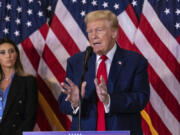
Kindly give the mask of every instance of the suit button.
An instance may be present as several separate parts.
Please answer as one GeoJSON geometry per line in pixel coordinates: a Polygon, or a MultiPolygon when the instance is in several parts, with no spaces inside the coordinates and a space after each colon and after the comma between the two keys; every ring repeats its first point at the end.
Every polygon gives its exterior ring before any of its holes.
{"type": "Polygon", "coordinates": [[[15,128],[16,126],[16,124],[12,124],[12,127],[15,128]]]}

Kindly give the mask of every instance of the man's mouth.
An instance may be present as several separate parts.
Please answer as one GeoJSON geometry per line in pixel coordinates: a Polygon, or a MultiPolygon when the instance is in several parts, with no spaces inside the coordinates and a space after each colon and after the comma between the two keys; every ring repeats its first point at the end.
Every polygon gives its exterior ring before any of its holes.
{"type": "Polygon", "coordinates": [[[100,42],[96,42],[92,44],[95,46],[97,46],[101,44],[100,42]]]}

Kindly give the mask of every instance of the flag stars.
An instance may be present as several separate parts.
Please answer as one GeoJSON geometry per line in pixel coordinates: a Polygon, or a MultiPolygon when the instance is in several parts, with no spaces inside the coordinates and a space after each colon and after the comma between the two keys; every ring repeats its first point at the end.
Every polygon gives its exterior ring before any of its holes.
{"type": "Polygon", "coordinates": [[[175,13],[178,15],[180,14],[180,10],[178,9],[177,8],[175,13]]]}
{"type": "Polygon", "coordinates": [[[82,17],[85,16],[85,11],[82,10],[80,14],[81,14],[82,17]]]}
{"type": "Polygon", "coordinates": [[[32,3],[34,1],[32,0],[28,0],[29,3],[32,3]]]}
{"type": "Polygon", "coordinates": [[[20,34],[20,33],[17,29],[14,33],[14,34],[16,37],[21,35],[20,34]]]}
{"type": "Polygon", "coordinates": [[[47,9],[49,12],[52,11],[52,7],[49,5],[47,8],[47,9]]]}
{"type": "Polygon", "coordinates": [[[40,11],[37,13],[39,17],[42,17],[43,15],[43,13],[44,12],[40,11]]]}
{"type": "Polygon", "coordinates": [[[166,15],[170,14],[170,9],[166,8],[164,11],[164,12],[166,15]]]}
{"type": "Polygon", "coordinates": [[[21,24],[21,22],[19,18],[18,17],[15,21],[17,25],[21,24]]]}
{"type": "Polygon", "coordinates": [[[72,0],[73,3],[77,2],[77,0],[72,0]]]}
{"type": "Polygon", "coordinates": [[[41,2],[42,1],[38,0],[38,3],[41,7],[41,2]]]}
{"type": "Polygon", "coordinates": [[[175,29],[179,29],[180,27],[180,23],[176,23],[175,27],[177,28],[175,29]]]}
{"type": "Polygon", "coordinates": [[[119,10],[119,4],[115,3],[114,7],[116,11],[118,8],[119,10]]]}
{"type": "Polygon", "coordinates": [[[108,2],[104,2],[102,6],[105,8],[109,7],[108,6],[108,2]]]}
{"type": "Polygon", "coordinates": [[[9,22],[10,21],[10,17],[8,16],[6,16],[5,19],[6,22],[9,22]]]}
{"type": "Polygon", "coordinates": [[[6,34],[10,33],[9,32],[9,29],[7,28],[6,28],[2,31],[6,34]]]}
{"type": "Polygon", "coordinates": [[[22,11],[22,9],[23,8],[19,7],[16,9],[18,13],[21,13],[22,11]]]}
{"type": "Polygon", "coordinates": [[[32,9],[28,9],[27,13],[29,14],[27,15],[32,15],[32,9]]]}
{"type": "Polygon", "coordinates": [[[10,4],[7,4],[6,8],[8,9],[6,10],[11,10],[12,9],[10,4]]]}
{"type": "Polygon", "coordinates": [[[86,4],[86,0],[82,0],[82,3],[83,5],[86,4]]]}
{"type": "Polygon", "coordinates": [[[97,2],[98,1],[94,0],[90,3],[94,6],[97,6],[97,2]]]}
{"type": "Polygon", "coordinates": [[[137,2],[138,1],[134,0],[132,2],[133,7],[137,6],[137,2]]]}
{"type": "Polygon", "coordinates": [[[26,25],[28,26],[26,27],[31,27],[32,26],[32,22],[28,21],[27,21],[26,25]]]}

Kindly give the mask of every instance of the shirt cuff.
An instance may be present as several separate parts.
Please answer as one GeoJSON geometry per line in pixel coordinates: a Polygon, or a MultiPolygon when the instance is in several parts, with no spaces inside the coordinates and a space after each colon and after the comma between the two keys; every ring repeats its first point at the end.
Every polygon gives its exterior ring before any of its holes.
{"type": "Polygon", "coordinates": [[[109,100],[109,104],[107,105],[104,104],[105,113],[109,113],[110,109],[110,102],[111,102],[109,94],[108,93],[109,100]]]}

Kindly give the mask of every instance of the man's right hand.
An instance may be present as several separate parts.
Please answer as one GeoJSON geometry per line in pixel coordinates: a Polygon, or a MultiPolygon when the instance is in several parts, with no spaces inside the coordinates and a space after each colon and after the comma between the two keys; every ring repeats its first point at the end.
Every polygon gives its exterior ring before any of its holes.
{"type": "MultiPolygon", "coordinates": [[[[79,103],[79,87],[72,82],[69,78],[66,78],[66,81],[67,83],[62,82],[61,84],[62,88],[62,92],[65,94],[67,94],[67,96],[65,100],[65,101],[69,101],[73,107],[74,108],[78,107],[79,103]]],[[[81,90],[81,94],[82,98],[84,97],[85,93],[86,82],[83,82],[82,85],[81,90]]]]}

